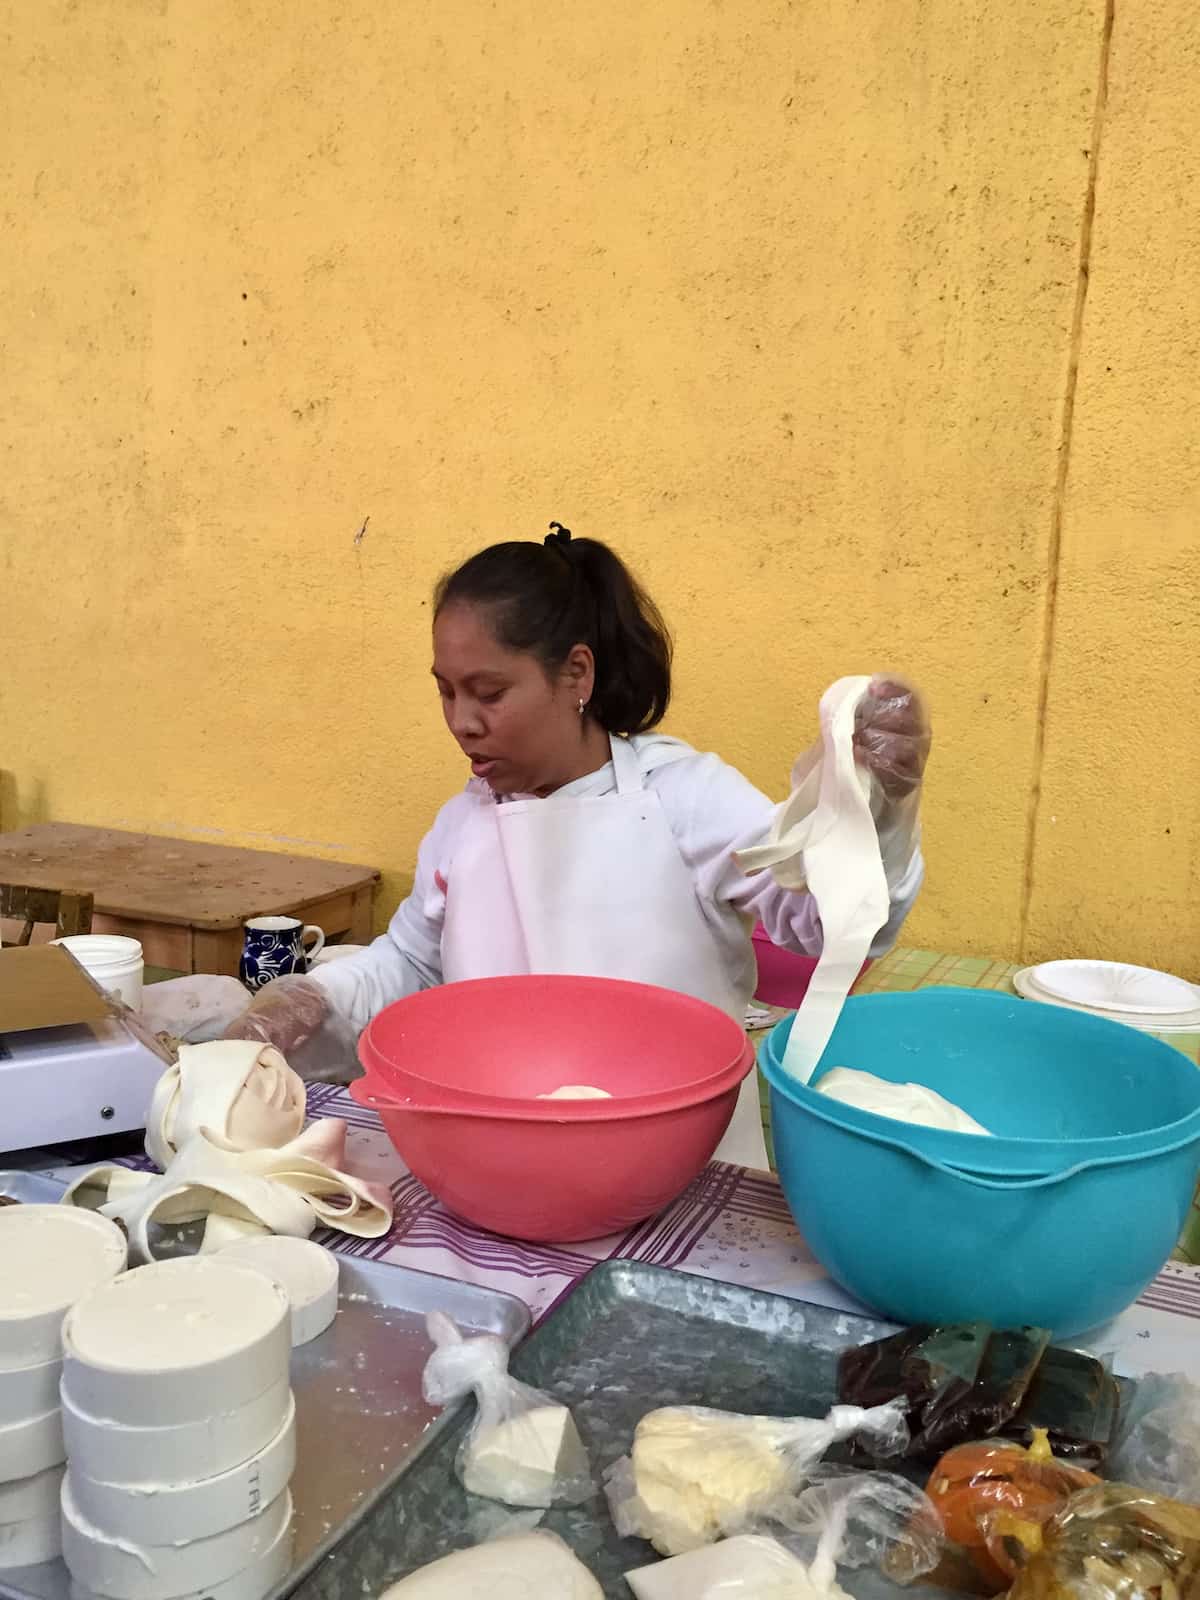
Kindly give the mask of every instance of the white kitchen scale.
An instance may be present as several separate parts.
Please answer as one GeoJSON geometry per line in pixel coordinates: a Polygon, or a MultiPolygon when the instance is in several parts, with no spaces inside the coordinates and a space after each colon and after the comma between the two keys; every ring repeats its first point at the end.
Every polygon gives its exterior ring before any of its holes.
{"type": "Polygon", "coordinates": [[[54,945],[0,950],[0,1153],[116,1134],[144,1128],[153,1088],[171,1059],[169,1052],[141,1023],[137,1015],[104,993],[66,949],[54,945]]]}

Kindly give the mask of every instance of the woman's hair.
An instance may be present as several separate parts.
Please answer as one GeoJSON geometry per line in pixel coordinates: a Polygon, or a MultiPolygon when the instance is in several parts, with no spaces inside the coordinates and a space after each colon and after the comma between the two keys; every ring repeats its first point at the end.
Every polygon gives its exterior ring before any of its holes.
{"type": "Polygon", "coordinates": [[[494,634],[505,647],[535,655],[549,677],[559,672],[574,645],[587,644],[595,659],[595,681],[589,711],[607,732],[629,735],[649,731],[663,719],[670,700],[672,641],[658,608],[617,555],[601,541],[574,538],[556,522],[545,543],[505,542],[484,549],[439,581],[434,596],[434,617],[451,604],[466,603],[486,608],[494,634]]]}

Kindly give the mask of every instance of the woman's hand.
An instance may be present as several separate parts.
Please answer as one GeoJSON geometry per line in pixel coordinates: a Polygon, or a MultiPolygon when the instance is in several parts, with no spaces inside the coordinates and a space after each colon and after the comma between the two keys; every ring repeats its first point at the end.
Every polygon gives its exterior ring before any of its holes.
{"type": "Polygon", "coordinates": [[[321,987],[304,976],[274,980],[256,993],[248,1008],[226,1028],[223,1038],[251,1040],[272,1045],[288,1058],[314,1038],[330,1015],[330,1003],[321,987]]]}
{"type": "Polygon", "coordinates": [[[926,707],[918,691],[898,678],[880,677],[874,679],[857,710],[854,741],[857,757],[878,781],[887,799],[898,802],[915,793],[922,781],[932,739],[926,707]]]}

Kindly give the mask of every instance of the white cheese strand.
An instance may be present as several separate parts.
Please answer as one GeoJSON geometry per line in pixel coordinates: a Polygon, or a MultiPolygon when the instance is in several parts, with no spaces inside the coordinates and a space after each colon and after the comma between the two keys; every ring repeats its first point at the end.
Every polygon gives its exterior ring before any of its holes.
{"type": "Polygon", "coordinates": [[[820,708],[822,743],[799,760],[793,773],[794,793],[782,808],[766,844],[737,853],[738,865],[748,873],[768,868],[783,889],[807,889],[815,899],[824,933],[821,957],[793,1022],[782,1064],[799,1082],[807,1084],[827,1045],[850,990],[890,912],[890,894],[871,806],[874,780],[854,759],[855,710],[870,688],[871,678],[859,676],[841,679],[824,694],[820,708]]]}
{"type": "Polygon", "coordinates": [[[178,1062],[163,1074],[154,1091],[147,1123],[146,1151],[163,1170],[181,1147],[203,1126],[214,1142],[235,1150],[284,1146],[299,1135],[305,1118],[305,1090],[303,1082],[275,1047],[245,1040],[218,1040],[196,1045],[180,1045],[178,1062]]]}
{"type": "MultiPolygon", "coordinates": [[[[150,1236],[152,1226],[202,1221],[215,1213],[276,1234],[305,1238],[320,1224],[358,1237],[378,1238],[387,1232],[392,1220],[391,1196],[385,1186],[366,1183],[321,1157],[344,1158],[346,1124],[335,1118],[314,1124],[283,1148],[239,1151],[221,1147],[202,1129],[188,1140],[161,1177],[152,1178],[129,1194],[123,1168],[96,1168],[76,1179],[64,1196],[64,1203],[86,1206],[123,1223],[129,1235],[132,1254],[141,1262],[155,1259],[150,1236]]],[[[224,1226],[206,1245],[214,1249],[224,1226]]]]}

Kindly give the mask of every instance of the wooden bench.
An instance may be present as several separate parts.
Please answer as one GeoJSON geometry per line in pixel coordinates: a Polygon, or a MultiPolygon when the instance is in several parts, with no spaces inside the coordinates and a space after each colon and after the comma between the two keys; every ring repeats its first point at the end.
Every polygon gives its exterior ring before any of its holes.
{"type": "Polygon", "coordinates": [[[30,944],[39,925],[53,931],[47,937],[59,938],[92,932],[92,896],[32,885],[0,883],[0,948],[7,942],[23,947],[30,944]],[[16,927],[15,937],[5,940],[5,922],[16,927]]]}
{"type": "Polygon", "coordinates": [[[186,973],[203,972],[237,975],[245,920],[258,915],[290,915],[321,927],[329,940],[365,944],[372,937],[372,906],[381,875],[376,869],[297,855],[274,853],[66,823],[49,823],[0,834],[0,884],[37,886],[62,882],[93,898],[92,932],[126,935],[140,940],[147,965],[186,973]]]}

